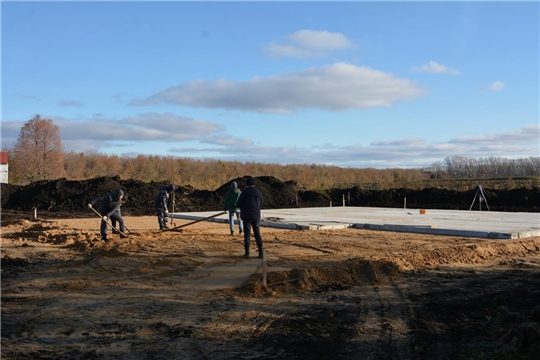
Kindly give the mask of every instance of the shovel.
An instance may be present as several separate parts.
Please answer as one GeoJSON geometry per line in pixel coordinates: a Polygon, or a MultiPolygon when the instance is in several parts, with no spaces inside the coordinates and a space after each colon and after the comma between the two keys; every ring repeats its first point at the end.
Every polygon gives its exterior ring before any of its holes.
{"type": "Polygon", "coordinates": [[[128,234],[135,235],[140,235],[138,236],[142,235],[140,233],[131,231],[124,223],[124,228],[130,233],[128,234]]]}
{"type": "MultiPolygon", "coordinates": [[[[113,227],[111,223],[108,221],[104,221],[112,228],[113,232],[117,232],[121,234],[121,235],[128,236],[125,233],[113,227]]],[[[96,210],[92,207],[91,210],[95,212],[102,220],[103,222],[103,216],[96,210]]],[[[130,232],[130,233],[132,232],[128,229],[130,232]]]]}
{"type": "Polygon", "coordinates": [[[202,221],[204,221],[218,216],[228,213],[225,211],[209,216],[201,219],[195,220],[191,222],[181,225],[175,227],[170,229],[164,230],[164,232],[167,231],[178,231],[176,230],[202,221]]]}

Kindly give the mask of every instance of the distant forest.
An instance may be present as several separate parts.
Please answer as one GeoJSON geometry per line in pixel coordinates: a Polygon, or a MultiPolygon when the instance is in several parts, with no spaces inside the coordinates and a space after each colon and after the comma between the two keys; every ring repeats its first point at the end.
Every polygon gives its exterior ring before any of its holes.
{"type": "MultiPolygon", "coordinates": [[[[540,172],[540,157],[513,159],[494,157],[485,158],[447,157],[442,162],[434,164],[428,168],[416,169],[393,168],[389,169],[361,168],[347,168],[335,166],[314,164],[300,164],[284,165],[267,163],[211,160],[202,160],[169,156],[158,156],[140,155],[135,157],[111,155],[95,152],[64,152],[62,162],[64,168],[58,168],[45,178],[35,180],[49,180],[63,178],[70,180],[84,180],[99,177],[109,177],[118,176],[122,179],[132,179],[147,182],[170,182],[180,185],[190,185],[199,189],[213,190],[234,179],[246,176],[272,176],[282,181],[294,181],[300,186],[308,190],[322,191],[353,186],[382,189],[395,188],[423,188],[427,187],[450,188],[457,190],[466,190],[480,182],[486,187],[498,188],[529,187],[538,187],[540,172]]],[[[24,177],[24,162],[19,162],[9,168],[9,184],[25,185],[33,181],[24,177]]]]}
{"type": "Polygon", "coordinates": [[[375,189],[380,190],[397,188],[418,189],[431,187],[451,189],[456,191],[467,190],[481,181],[486,188],[510,189],[518,187],[538,187],[538,180],[540,176],[540,157],[513,159],[494,157],[476,159],[458,156],[449,157],[427,168],[417,169],[392,168],[386,169],[364,168],[349,168],[317,164],[293,164],[287,165],[253,162],[226,161],[209,159],[203,160],[170,156],[154,156],[150,155],[126,156],[109,155],[92,151],[84,152],[65,151],[60,136],[60,128],[50,119],[44,119],[37,115],[23,125],[14,148],[4,148],[9,158],[9,185],[26,185],[43,180],[65,179],[75,181],[104,177],[119,177],[124,180],[130,179],[145,182],[169,182],[179,185],[188,185],[201,190],[213,190],[232,180],[248,176],[258,177],[271,176],[283,182],[294,181],[298,187],[319,192],[338,188],[357,187],[363,189],[375,189]]]}

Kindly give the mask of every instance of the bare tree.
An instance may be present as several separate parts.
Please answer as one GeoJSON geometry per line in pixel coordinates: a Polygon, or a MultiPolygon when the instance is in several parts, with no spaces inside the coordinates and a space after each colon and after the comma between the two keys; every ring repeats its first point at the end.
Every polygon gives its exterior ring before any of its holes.
{"type": "Polygon", "coordinates": [[[32,182],[40,180],[47,180],[61,178],[64,174],[64,151],[60,136],[59,128],[49,119],[42,119],[38,114],[36,116],[24,124],[21,130],[16,144],[13,151],[13,161],[19,174],[21,179],[25,182],[32,182]]]}

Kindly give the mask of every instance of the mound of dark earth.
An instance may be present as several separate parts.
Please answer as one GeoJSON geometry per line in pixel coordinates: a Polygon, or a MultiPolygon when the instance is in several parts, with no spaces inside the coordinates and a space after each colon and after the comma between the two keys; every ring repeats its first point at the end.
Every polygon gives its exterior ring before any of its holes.
{"type": "MultiPolygon", "coordinates": [[[[93,215],[86,208],[87,204],[96,197],[112,193],[120,188],[127,194],[127,200],[122,209],[123,215],[138,216],[154,214],[154,198],[162,187],[168,184],[164,182],[153,182],[147,183],[135,180],[122,180],[118,177],[101,177],[80,181],[72,181],[64,179],[36,182],[23,187],[1,183],[1,200],[2,214],[4,218],[10,214],[31,214],[34,209],[50,217],[87,217],[93,215]]],[[[397,189],[383,190],[366,190],[356,187],[345,189],[334,189],[324,193],[306,190],[293,181],[283,182],[271,176],[256,177],[256,185],[264,195],[264,209],[308,207],[342,206],[344,201],[346,206],[387,207],[396,208],[403,207],[405,198],[408,208],[448,209],[467,210],[473,205],[474,210],[478,208],[478,202],[473,203],[477,189],[465,192],[427,188],[422,190],[397,189]]],[[[229,187],[229,182],[214,190],[201,190],[188,185],[179,185],[175,194],[175,211],[180,212],[207,211],[222,211],[225,194],[229,187]]],[[[540,212],[540,192],[537,188],[531,189],[522,188],[509,190],[485,190],[490,210],[498,211],[540,212]]],[[[230,180],[237,182],[240,189],[245,188],[247,176],[230,180]]]]}
{"type": "MultiPolygon", "coordinates": [[[[165,182],[153,182],[147,183],[135,180],[122,180],[118,177],[101,177],[82,181],[73,181],[62,179],[51,181],[40,181],[24,186],[1,184],[2,195],[1,200],[3,216],[10,212],[31,212],[36,208],[42,215],[45,211],[50,217],[67,216],[79,217],[92,215],[85,206],[93,199],[100,196],[112,193],[121,188],[126,194],[127,201],[122,207],[122,214],[131,216],[154,215],[154,199],[162,187],[169,184],[165,182]]],[[[256,185],[262,192],[264,199],[264,208],[318,207],[329,205],[331,198],[327,195],[302,189],[293,181],[283,182],[273,177],[256,177],[256,185]]],[[[197,189],[189,185],[178,186],[175,195],[175,211],[180,212],[207,211],[222,211],[225,197],[230,183],[226,183],[214,191],[197,189]]],[[[240,189],[246,188],[246,177],[230,180],[237,182],[240,189]]]]}

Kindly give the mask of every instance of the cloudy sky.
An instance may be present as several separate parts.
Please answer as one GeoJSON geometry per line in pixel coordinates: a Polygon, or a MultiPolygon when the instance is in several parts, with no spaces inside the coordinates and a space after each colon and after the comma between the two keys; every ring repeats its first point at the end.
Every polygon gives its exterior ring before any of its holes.
{"type": "Polygon", "coordinates": [[[58,124],[65,150],[90,151],[129,156],[141,154],[288,164],[293,163],[324,164],[348,167],[405,168],[429,166],[449,156],[522,158],[540,155],[539,95],[539,2],[195,2],[1,2],[2,59],[2,147],[15,145],[21,126],[37,114],[58,124]]]}

